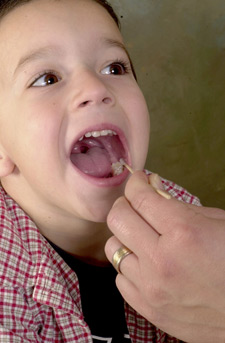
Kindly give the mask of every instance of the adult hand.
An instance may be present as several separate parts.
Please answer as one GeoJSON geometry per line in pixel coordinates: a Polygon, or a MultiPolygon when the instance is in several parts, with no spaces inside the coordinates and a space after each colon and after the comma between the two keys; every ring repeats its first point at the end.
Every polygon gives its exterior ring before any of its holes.
{"type": "MultiPolygon", "coordinates": [[[[126,301],[138,312],[153,324],[169,334],[187,342],[202,343],[225,342],[225,211],[218,209],[200,207],[183,203],[174,199],[168,200],[159,195],[149,183],[145,174],[141,172],[135,172],[128,182],[125,191],[125,196],[117,199],[108,216],[108,225],[114,236],[110,238],[105,247],[107,257],[111,261],[115,251],[123,244],[134,252],[123,259],[120,266],[121,273],[118,274],[116,281],[119,290],[126,301]]],[[[155,174],[151,177],[154,183],[159,187],[159,181],[155,174]]]]}

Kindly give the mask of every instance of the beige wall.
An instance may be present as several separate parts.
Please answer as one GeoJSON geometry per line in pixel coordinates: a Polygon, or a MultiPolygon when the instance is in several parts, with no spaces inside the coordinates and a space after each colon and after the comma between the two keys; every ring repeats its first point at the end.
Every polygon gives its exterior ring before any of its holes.
{"type": "Polygon", "coordinates": [[[162,176],[182,185],[199,197],[204,205],[225,208],[225,43],[225,0],[110,0],[121,20],[123,34],[136,69],[140,85],[146,97],[150,112],[151,122],[151,135],[149,155],[146,167],[162,176]]]}

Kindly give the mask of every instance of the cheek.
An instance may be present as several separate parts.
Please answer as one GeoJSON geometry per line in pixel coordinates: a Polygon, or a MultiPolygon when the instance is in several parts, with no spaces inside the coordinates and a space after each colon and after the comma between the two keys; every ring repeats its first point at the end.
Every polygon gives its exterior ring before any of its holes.
{"type": "Polygon", "coordinates": [[[47,141],[57,137],[60,128],[61,122],[61,112],[54,103],[45,102],[41,101],[37,103],[33,103],[25,109],[23,117],[21,121],[21,126],[25,128],[29,135],[31,140],[35,143],[36,141],[39,145],[42,142],[47,142],[47,141]]]}
{"type": "Polygon", "coordinates": [[[146,160],[149,146],[150,128],[150,119],[148,110],[146,102],[142,93],[139,91],[130,104],[130,115],[131,115],[130,119],[132,123],[132,149],[134,153],[135,158],[133,167],[136,169],[141,169],[144,167],[146,160]]]}
{"type": "Polygon", "coordinates": [[[141,143],[143,147],[148,147],[149,138],[150,132],[150,118],[146,102],[142,93],[140,90],[136,97],[133,97],[133,100],[130,105],[130,110],[129,112],[132,117],[131,119],[132,121],[133,131],[134,129],[136,139],[141,143]]]}
{"type": "Polygon", "coordinates": [[[59,134],[60,124],[59,116],[57,114],[50,106],[37,106],[33,105],[31,106],[20,110],[21,116],[17,123],[17,131],[15,135],[16,148],[18,156],[23,156],[31,160],[35,161],[40,160],[40,162],[45,163],[45,160],[54,156],[57,150],[56,149],[58,145],[57,139],[59,134]]]}

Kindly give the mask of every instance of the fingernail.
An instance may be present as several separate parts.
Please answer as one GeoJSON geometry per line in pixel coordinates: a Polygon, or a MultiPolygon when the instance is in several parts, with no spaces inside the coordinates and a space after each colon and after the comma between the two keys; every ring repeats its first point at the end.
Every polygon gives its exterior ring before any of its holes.
{"type": "Polygon", "coordinates": [[[150,175],[149,178],[149,182],[152,186],[153,188],[158,189],[163,191],[164,189],[164,187],[158,174],[154,174],[154,173],[150,175]]]}

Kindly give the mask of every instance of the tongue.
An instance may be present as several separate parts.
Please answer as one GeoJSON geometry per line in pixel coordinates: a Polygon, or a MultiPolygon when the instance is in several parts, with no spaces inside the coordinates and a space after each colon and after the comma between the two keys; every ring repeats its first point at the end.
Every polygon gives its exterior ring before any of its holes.
{"type": "Polygon", "coordinates": [[[109,157],[109,156],[106,150],[98,147],[94,147],[90,149],[85,153],[72,154],[71,159],[74,165],[83,172],[90,175],[97,177],[107,177],[110,173],[112,169],[111,167],[111,163],[109,157]]]}
{"type": "Polygon", "coordinates": [[[86,138],[76,144],[73,149],[71,156],[71,160],[74,165],[79,169],[86,174],[96,177],[110,177],[112,172],[112,163],[119,161],[119,159],[124,157],[124,150],[118,136],[105,136],[107,137],[90,138],[86,138]]]}

